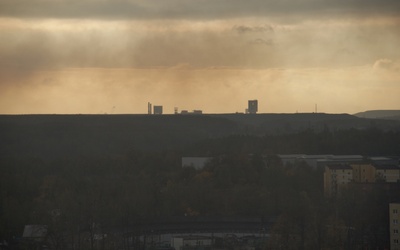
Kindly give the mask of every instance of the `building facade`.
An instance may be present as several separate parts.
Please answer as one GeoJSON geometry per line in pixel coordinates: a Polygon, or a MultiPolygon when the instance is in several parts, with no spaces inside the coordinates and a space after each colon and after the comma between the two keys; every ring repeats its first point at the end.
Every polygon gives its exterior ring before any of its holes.
{"type": "Polygon", "coordinates": [[[375,167],[376,171],[376,175],[377,179],[382,181],[387,182],[394,183],[399,181],[400,179],[400,167],[396,165],[390,164],[387,164],[383,165],[376,165],[375,167]]]}
{"type": "Polygon", "coordinates": [[[326,163],[325,167],[324,176],[324,191],[326,195],[330,195],[339,193],[342,189],[350,183],[359,183],[363,184],[372,183],[396,183],[400,182],[400,167],[396,165],[379,165],[368,163],[358,162],[360,163],[353,163],[345,164],[326,163]]]}
{"type": "Polygon", "coordinates": [[[393,250],[400,250],[400,238],[399,234],[400,228],[400,203],[390,203],[389,206],[389,220],[390,227],[389,225],[390,231],[390,249],[393,250]]]}
{"type": "Polygon", "coordinates": [[[355,163],[350,165],[352,167],[353,171],[353,178],[354,182],[361,183],[375,182],[376,178],[375,179],[376,173],[375,168],[373,165],[364,163],[355,163]]]}
{"type": "Polygon", "coordinates": [[[324,191],[326,195],[335,195],[341,192],[341,190],[349,184],[353,179],[353,170],[351,166],[347,164],[329,164],[325,167],[324,176],[324,191]]]}

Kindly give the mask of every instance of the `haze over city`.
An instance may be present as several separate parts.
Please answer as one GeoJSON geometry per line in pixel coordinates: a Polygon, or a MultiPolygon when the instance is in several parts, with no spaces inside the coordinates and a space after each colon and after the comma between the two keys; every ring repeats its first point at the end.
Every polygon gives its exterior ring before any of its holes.
{"type": "Polygon", "coordinates": [[[174,0],[161,1],[61,0],[54,1],[40,0],[1,0],[0,5],[0,114],[81,113],[147,113],[147,102],[164,106],[164,113],[174,113],[174,107],[190,110],[200,109],[207,113],[223,113],[244,112],[248,100],[257,99],[259,113],[274,113],[313,112],[318,103],[318,111],[330,113],[353,113],[373,109],[399,109],[400,83],[400,2],[396,0],[331,1],[317,0],[283,1],[260,0],[238,1],[216,1],[204,0],[196,1],[174,0]]]}

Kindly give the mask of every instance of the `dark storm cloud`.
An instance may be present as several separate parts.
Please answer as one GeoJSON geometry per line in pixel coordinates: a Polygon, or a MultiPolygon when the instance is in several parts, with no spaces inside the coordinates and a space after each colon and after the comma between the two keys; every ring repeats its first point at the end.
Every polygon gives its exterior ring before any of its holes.
{"type": "Polygon", "coordinates": [[[84,18],[107,19],[174,19],[178,18],[191,19],[215,19],[235,17],[248,17],[279,16],[291,14],[300,18],[309,15],[326,17],[348,15],[352,16],[359,15],[396,15],[400,13],[400,1],[396,0],[302,0],[295,1],[291,0],[250,0],[246,1],[238,0],[199,0],[195,1],[185,0],[159,0],[147,1],[139,0],[135,1],[123,0],[10,0],[2,0],[0,3],[0,16],[6,17],[33,18],[84,18]]]}

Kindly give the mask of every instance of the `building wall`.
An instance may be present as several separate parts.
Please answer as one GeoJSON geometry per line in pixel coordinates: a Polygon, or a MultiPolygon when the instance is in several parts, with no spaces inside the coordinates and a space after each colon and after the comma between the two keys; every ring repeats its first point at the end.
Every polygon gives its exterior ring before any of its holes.
{"type": "Polygon", "coordinates": [[[353,170],[350,168],[332,168],[328,166],[326,168],[325,166],[324,179],[324,190],[326,195],[330,195],[335,194],[340,192],[340,190],[347,186],[347,184],[351,182],[353,179],[353,170]]]}
{"type": "Polygon", "coordinates": [[[375,174],[386,180],[386,182],[394,182],[394,183],[399,181],[400,179],[400,171],[397,169],[377,169],[375,174]]]}
{"type": "Polygon", "coordinates": [[[329,195],[334,192],[333,187],[334,189],[332,177],[332,173],[328,167],[325,167],[324,176],[324,191],[325,195],[329,195]]]}
{"type": "Polygon", "coordinates": [[[383,179],[389,183],[395,183],[400,182],[400,168],[394,165],[384,166],[378,166],[368,163],[362,163],[340,164],[329,163],[325,165],[324,178],[324,191],[326,195],[330,195],[334,193],[337,193],[350,182],[361,183],[374,183],[379,181],[383,179]]]}
{"type": "Polygon", "coordinates": [[[370,164],[351,164],[351,166],[353,170],[353,179],[355,182],[362,183],[371,182],[375,182],[376,171],[374,166],[370,164]]]}
{"type": "Polygon", "coordinates": [[[390,249],[393,250],[400,250],[400,235],[399,237],[400,229],[400,203],[390,203],[389,205],[389,209],[390,237],[390,249]]]}

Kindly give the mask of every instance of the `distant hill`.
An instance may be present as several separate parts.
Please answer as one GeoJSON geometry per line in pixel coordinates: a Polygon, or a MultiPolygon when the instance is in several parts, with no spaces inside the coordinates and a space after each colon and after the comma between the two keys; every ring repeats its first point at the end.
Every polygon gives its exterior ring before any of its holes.
{"type": "Polygon", "coordinates": [[[258,136],[280,134],[290,134],[309,129],[316,131],[321,131],[325,129],[336,130],[353,128],[360,129],[377,128],[383,130],[400,130],[400,121],[362,118],[347,114],[302,113],[304,114],[232,114],[188,115],[0,115],[0,156],[13,156],[24,155],[54,157],[69,155],[121,154],[131,150],[144,150],[148,151],[172,149],[183,149],[195,143],[205,139],[245,134],[258,136]]]}
{"type": "Polygon", "coordinates": [[[382,119],[396,120],[400,120],[400,110],[371,110],[367,111],[354,114],[356,116],[362,118],[369,118],[373,119],[377,118],[382,119]]]}
{"type": "Polygon", "coordinates": [[[310,129],[318,131],[325,129],[348,129],[352,128],[359,129],[365,129],[375,127],[384,130],[399,130],[400,121],[394,121],[382,119],[372,119],[362,118],[348,114],[337,114],[315,113],[272,114],[258,114],[254,115],[250,114],[221,114],[215,115],[235,122],[241,127],[251,131],[257,134],[288,134],[298,132],[306,129],[310,129]]]}

